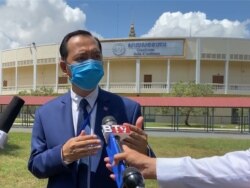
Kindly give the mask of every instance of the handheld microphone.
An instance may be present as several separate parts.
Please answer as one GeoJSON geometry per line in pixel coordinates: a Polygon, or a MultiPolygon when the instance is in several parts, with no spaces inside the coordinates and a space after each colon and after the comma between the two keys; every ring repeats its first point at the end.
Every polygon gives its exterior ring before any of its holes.
{"type": "Polygon", "coordinates": [[[127,167],[123,173],[123,184],[122,188],[145,188],[145,186],[144,179],[142,175],[138,170],[139,169],[137,169],[133,167],[128,167],[128,169],[127,167]]]}
{"type": "MultiPolygon", "coordinates": [[[[117,125],[117,123],[114,117],[112,116],[107,116],[103,118],[102,125],[102,131],[107,145],[106,148],[107,153],[111,163],[113,163],[113,159],[115,154],[123,152],[122,151],[122,147],[121,149],[120,141],[126,137],[130,132],[130,130],[128,126],[117,125]]],[[[123,171],[125,170],[126,166],[125,162],[124,161],[120,161],[117,165],[112,167],[113,173],[114,173],[116,178],[115,178],[118,188],[122,188],[123,180],[123,171]]]]}
{"type": "Polygon", "coordinates": [[[0,148],[3,149],[5,144],[6,144],[8,137],[8,133],[15,120],[25,102],[24,100],[17,96],[14,96],[11,101],[7,106],[5,110],[1,115],[0,120],[0,148]]]}

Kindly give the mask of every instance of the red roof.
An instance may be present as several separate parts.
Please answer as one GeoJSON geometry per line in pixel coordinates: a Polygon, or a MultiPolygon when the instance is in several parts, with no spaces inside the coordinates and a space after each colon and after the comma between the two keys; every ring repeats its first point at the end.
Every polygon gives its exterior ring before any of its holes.
{"type": "MultiPolygon", "coordinates": [[[[42,105],[50,100],[51,100],[56,97],[50,96],[18,96],[21,98],[25,101],[25,105],[42,105]]],[[[14,96],[0,96],[0,104],[9,104],[13,97],[14,96]]]]}
{"type": "Polygon", "coordinates": [[[138,102],[143,106],[161,106],[182,107],[250,107],[250,97],[132,97],[130,98],[138,102]]]}
{"type": "MultiPolygon", "coordinates": [[[[148,106],[161,107],[165,106],[178,107],[211,107],[239,107],[250,108],[250,97],[128,97],[131,99],[141,104],[141,106],[148,106]]],[[[25,105],[42,105],[56,97],[52,96],[21,96],[21,98],[25,100],[25,105]]],[[[12,99],[13,96],[0,96],[0,104],[9,104],[12,99]]]]}

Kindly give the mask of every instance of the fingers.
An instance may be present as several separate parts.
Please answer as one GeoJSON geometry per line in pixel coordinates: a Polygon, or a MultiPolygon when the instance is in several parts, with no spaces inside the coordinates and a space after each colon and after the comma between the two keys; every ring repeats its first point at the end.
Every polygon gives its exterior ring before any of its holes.
{"type": "Polygon", "coordinates": [[[87,135],[86,134],[84,130],[83,130],[81,131],[79,136],[87,135]]]}
{"type": "Polygon", "coordinates": [[[146,134],[142,128],[143,122],[143,118],[141,115],[137,120],[135,126],[128,123],[124,123],[123,125],[129,126],[130,130],[137,133],[141,135],[146,135],[146,134]]]}
{"type": "Polygon", "coordinates": [[[110,176],[111,179],[115,180],[115,176],[116,175],[112,174],[110,176]]]}
{"type": "Polygon", "coordinates": [[[79,151],[80,156],[81,154],[81,158],[85,156],[88,156],[95,155],[101,147],[102,146],[89,146],[85,147],[80,150],[79,151]]]}
{"type": "Polygon", "coordinates": [[[142,130],[134,126],[130,126],[131,132],[128,137],[126,137],[123,141],[127,143],[130,143],[136,145],[140,144],[139,145],[143,144],[143,145],[147,144],[147,139],[148,137],[146,133],[142,130]]]}
{"type": "MultiPolygon", "coordinates": [[[[136,127],[138,129],[142,130],[143,122],[144,121],[143,116],[141,116],[137,118],[136,123],[134,127],[136,127]]],[[[122,124],[125,125],[130,125],[132,124],[126,123],[122,124]]]]}
{"type": "Polygon", "coordinates": [[[126,137],[122,142],[131,148],[145,154],[147,153],[147,139],[148,137],[145,131],[143,130],[142,129],[143,121],[143,117],[141,116],[137,119],[135,127],[134,126],[130,124],[126,123],[122,124],[130,127],[131,132],[128,137],[126,137]]]}
{"type": "Polygon", "coordinates": [[[124,152],[116,154],[115,156],[114,154],[114,160],[112,164],[112,166],[116,165],[120,162],[118,161],[126,160],[128,155],[130,154],[126,152],[128,149],[129,148],[125,145],[122,145],[122,147],[124,151],[124,152]]]}
{"type": "Polygon", "coordinates": [[[131,125],[129,125],[131,131],[141,135],[146,135],[146,133],[144,132],[145,131],[135,126],[131,125]]]}
{"type": "Polygon", "coordinates": [[[110,163],[110,158],[109,157],[105,157],[104,160],[105,163],[110,163]]]}
{"type": "Polygon", "coordinates": [[[97,153],[97,152],[101,147],[101,142],[97,137],[96,135],[84,135],[86,136],[78,137],[74,148],[78,154],[82,156],[81,157],[92,155],[97,153]]]}
{"type": "Polygon", "coordinates": [[[111,172],[112,170],[112,166],[108,161],[106,164],[106,168],[108,168],[111,172]]]}
{"type": "Polygon", "coordinates": [[[69,139],[63,146],[62,150],[63,158],[64,159],[67,161],[74,161],[80,159],[80,158],[96,154],[101,147],[101,140],[95,135],[87,135],[83,132],[81,132],[79,136],[69,139]]]}
{"type": "Polygon", "coordinates": [[[79,136],[75,137],[74,136],[75,141],[83,141],[93,139],[97,139],[98,138],[97,135],[85,135],[87,134],[83,131],[82,131],[79,136]]]}
{"type": "Polygon", "coordinates": [[[137,119],[136,123],[136,127],[140,129],[142,129],[143,121],[143,117],[141,116],[137,119]]]}

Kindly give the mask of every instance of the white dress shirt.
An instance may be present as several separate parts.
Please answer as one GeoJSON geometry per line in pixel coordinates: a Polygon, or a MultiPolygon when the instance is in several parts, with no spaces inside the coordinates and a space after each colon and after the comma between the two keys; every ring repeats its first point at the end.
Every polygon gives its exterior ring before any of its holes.
{"type": "Polygon", "coordinates": [[[194,159],[190,157],[174,158],[157,158],[156,167],[157,178],[159,185],[159,187],[164,188],[229,188],[250,188],[250,149],[244,151],[237,151],[228,153],[223,156],[216,156],[198,159],[194,159]]]}
{"type": "MultiPolygon", "coordinates": [[[[96,115],[97,104],[95,105],[96,100],[98,96],[98,93],[99,89],[97,86],[96,89],[93,91],[87,96],[85,98],[88,102],[89,104],[87,108],[88,113],[89,112],[92,110],[92,112],[90,118],[91,130],[91,134],[93,134],[95,123],[95,118],[94,118],[96,115]],[[93,108],[93,110],[91,109],[93,108]]],[[[79,105],[82,98],[82,97],[78,95],[71,89],[72,108],[73,126],[74,124],[75,135],[77,136],[76,134],[77,130],[77,126],[79,110],[79,105]]]]}
{"type": "MultiPolygon", "coordinates": [[[[95,125],[95,121],[97,106],[96,100],[97,100],[99,89],[97,86],[96,89],[93,91],[87,96],[84,98],[88,101],[89,105],[87,106],[87,110],[89,114],[91,111],[90,118],[90,126],[91,130],[90,134],[93,134],[94,132],[95,125]]],[[[82,97],[78,95],[71,89],[72,108],[73,126],[74,124],[75,135],[78,136],[77,133],[77,125],[79,114],[80,107],[79,106],[80,102],[82,99],[82,97]]],[[[89,188],[91,187],[90,183],[91,177],[91,171],[95,172],[97,168],[97,164],[99,164],[95,162],[94,164],[92,157],[93,156],[89,156],[81,159],[81,163],[83,163],[88,164],[89,168],[88,166],[87,183],[87,187],[89,188]]],[[[99,150],[98,154],[95,154],[101,156],[101,151],[99,150]]]]}

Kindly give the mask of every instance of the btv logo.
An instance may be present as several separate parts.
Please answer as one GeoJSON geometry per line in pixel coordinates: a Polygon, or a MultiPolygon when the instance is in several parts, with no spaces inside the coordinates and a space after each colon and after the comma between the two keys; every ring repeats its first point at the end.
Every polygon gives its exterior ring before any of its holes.
{"type": "Polygon", "coordinates": [[[129,126],[117,125],[113,125],[111,126],[112,132],[113,133],[130,133],[130,129],[129,126]]]}

